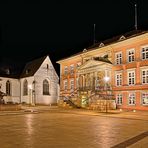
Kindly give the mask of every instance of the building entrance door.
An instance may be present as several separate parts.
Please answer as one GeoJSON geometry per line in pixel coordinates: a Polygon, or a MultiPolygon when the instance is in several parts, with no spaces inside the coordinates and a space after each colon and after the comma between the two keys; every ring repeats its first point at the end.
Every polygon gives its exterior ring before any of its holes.
{"type": "Polygon", "coordinates": [[[88,107],[89,103],[87,95],[82,95],[81,98],[81,107],[85,107],[83,108],[88,107]]]}

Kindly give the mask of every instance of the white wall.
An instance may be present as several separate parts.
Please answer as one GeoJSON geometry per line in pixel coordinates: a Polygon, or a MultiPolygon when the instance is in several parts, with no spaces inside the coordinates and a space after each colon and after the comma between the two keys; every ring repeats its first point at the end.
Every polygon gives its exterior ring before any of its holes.
{"type": "Polygon", "coordinates": [[[57,100],[59,96],[59,79],[53,66],[48,56],[46,58],[40,67],[37,71],[34,76],[32,76],[24,78],[19,79],[5,78],[0,77],[2,81],[0,81],[1,87],[1,91],[6,92],[6,82],[8,79],[11,83],[12,89],[12,96],[10,97],[5,97],[5,100],[10,101],[10,100],[14,102],[22,103],[24,102],[28,104],[43,104],[47,105],[55,103],[57,103],[57,100]],[[46,79],[49,83],[49,89],[50,95],[43,95],[43,81],[46,79]],[[27,80],[28,84],[28,95],[24,96],[23,93],[23,85],[25,80],[27,80]],[[47,63],[49,68],[48,70],[47,68],[47,63]],[[36,83],[33,83],[34,82],[36,83]]]}
{"type": "Polygon", "coordinates": [[[9,96],[5,96],[4,98],[5,102],[9,102],[20,103],[20,83],[18,79],[9,78],[1,77],[0,76],[1,82],[0,80],[1,90],[2,92],[6,93],[6,83],[9,79],[11,87],[11,95],[9,96]]]}
{"type": "Polygon", "coordinates": [[[46,104],[46,105],[50,104],[57,103],[57,101],[59,94],[59,79],[53,66],[49,58],[50,57],[47,57],[42,64],[38,70],[35,74],[34,76],[35,82],[36,101],[36,103],[41,104],[46,104]],[[49,89],[50,95],[43,95],[43,81],[46,79],[49,83],[49,89]],[[49,68],[47,71],[47,63],[49,68]]]}
{"type": "Polygon", "coordinates": [[[34,80],[34,77],[32,76],[30,77],[22,78],[20,79],[21,87],[21,91],[20,89],[21,94],[21,98],[20,99],[22,104],[24,102],[28,104],[32,103],[32,95],[33,85],[32,84],[34,80]],[[25,80],[27,80],[28,84],[28,95],[24,96],[23,93],[23,85],[25,80]]]}

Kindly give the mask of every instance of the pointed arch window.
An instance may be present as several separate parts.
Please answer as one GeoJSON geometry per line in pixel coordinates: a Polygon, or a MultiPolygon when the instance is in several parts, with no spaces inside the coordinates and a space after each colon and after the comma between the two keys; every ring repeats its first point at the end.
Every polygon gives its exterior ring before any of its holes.
{"type": "Polygon", "coordinates": [[[28,95],[28,81],[26,80],[24,80],[23,87],[23,93],[24,97],[26,95],[28,95]]]}
{"type": "Polygon", "coordinates": [[[49,90],[49,82],[46,80],[44,80],[43,83],[43,95],[50,95],[49,90]]]}
{"type": "Polygon", "coordinates": [[[11,94],[11,85],[9,79],[6,83],[6,93],[9,97],[11,94]]]}

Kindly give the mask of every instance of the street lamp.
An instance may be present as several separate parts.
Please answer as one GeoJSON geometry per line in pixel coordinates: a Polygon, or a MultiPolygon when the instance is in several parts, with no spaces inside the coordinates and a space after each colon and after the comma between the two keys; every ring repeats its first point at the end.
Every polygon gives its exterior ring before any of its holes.
{"type": "Polygon", "coordinates": [[[32,105],[32,85],[28,85],[29,91],[29,104],[32,105]]]}
{"type": "Polygon", "coordinates": [[[106,96],[105,103],[105,108],[107,114],[107,82],[108,82],[110,78],[107,76],[104,77],[105,85],[106,96]]]}

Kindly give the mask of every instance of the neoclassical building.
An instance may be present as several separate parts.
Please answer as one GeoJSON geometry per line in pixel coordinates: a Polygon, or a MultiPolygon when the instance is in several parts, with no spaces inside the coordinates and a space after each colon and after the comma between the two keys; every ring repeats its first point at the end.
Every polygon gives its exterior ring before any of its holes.
{"type": "Polygon", "coordinates": [[[56,62],[60,64],[60,96],[74,96],[75,100],[79,100],[80,106],[90,105],[92,101],[104,99],[107,100],[111,99],[115,101],[118,108],[144,110],[148,110],[148,32],[144,31],[134,31],[130,32],[96,44],[86,49],[79,53],[58,61],[56,62]]]}
{"type": "Polygon", "coordinates": [[[4,98],[5,103],[17,103],[36,104],[40,104],[49,105],[57,103],[57,101],[59,94],[59,79],[49,57],[50,56],[45,56],[38,59],[28,62],[20,73],[15,73],[8,67],[5,69],[4,67],[0,72],[0,91],[5,93],[6,95],[4,98]]]}

